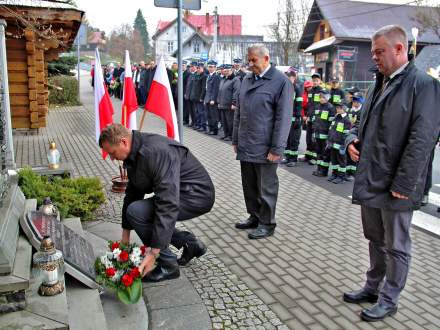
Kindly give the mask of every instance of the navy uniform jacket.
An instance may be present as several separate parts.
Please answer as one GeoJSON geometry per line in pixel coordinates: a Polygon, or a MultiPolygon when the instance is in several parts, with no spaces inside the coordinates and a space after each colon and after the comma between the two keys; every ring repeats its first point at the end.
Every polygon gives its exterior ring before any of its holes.
{"type": "Polygon", "coordinates": [[[205,104],[207,104],[211,101],[217,102],[217,98],[219,90],[220,82],[220,76],[215,73],[213,74],[208,76],[206,82],[206,91],[204,101],[205,104]]]}
{"type": "Polygon", "coordinates": [[[237,145],[237,159],[243,161],[258,163],[269,163],[267,156],[269,152],[279,156],[283,155],[290,129],[291,118],[293,105],[293,86],[286,76],[273,66],[272,66],[261,79],[255,81],[254,74],[249,73],[242,81],[238,97],[238,108],[235,112],[233,134],[233,145],[237,145]]]}
{"type": "Polygon", "coordinates": [[[215,193],[213,184],[208,173],[203,166],[186,147],[171,139],[158,135],[133,131],[131,152],[124,162],[124,166],[127,170],[129,182],[127,187],[122,210],[122,229],[133,229],[127,220],[126,211],[129,204],[135,201],[144,199],[145,194],[154,193],[154,211],[153,228],[150,247],[163,249],[167,247],[170,242],[180,209],[198,209],[202,213],[208,212],[212,207],[215,193]],[[207,208],[206,200],[212,200],[212,204],[207,208]]]}

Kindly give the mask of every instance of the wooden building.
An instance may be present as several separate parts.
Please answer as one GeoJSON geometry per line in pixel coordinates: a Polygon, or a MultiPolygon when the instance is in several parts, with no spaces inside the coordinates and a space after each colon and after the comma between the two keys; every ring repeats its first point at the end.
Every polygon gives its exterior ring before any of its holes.
{"type": "MultiPolygon", "coordinates": [[[[386,25],[393,24],[401,25],[407,31],[409,42],[413,40],[411,29],[418,26],[414,19],[417,11],[430,12],[432,8],[428,7],[355,1],[314,0],[303,34],[298,47],[306,53],[311,53],[314,57],[314,69],[320,73],[324,81],[329,81],[334,75],[342,81],[369,81],[373,80],[372,74],[369,70],[374,64],[371,58],[371,37],[375,31],[386,25]]],[[[417,42],[417,50],[419,51],[425,46],[431,44],[440,44],[438,37],[430,30],[419,34],[417,42]]]]}
{"type": "Polygon", "coordinates": [[[7,22],[6,33],[6,47],[12,127],[34,129],[46,126],[48,107],[48,85],[47,62],[58,58],[59,53],[66,51],[72,45],[82,20],[83,12],[71,5],[63,2],[41,1],[23,0],[25,1],[0,0],[0,17],[7,22]]]}

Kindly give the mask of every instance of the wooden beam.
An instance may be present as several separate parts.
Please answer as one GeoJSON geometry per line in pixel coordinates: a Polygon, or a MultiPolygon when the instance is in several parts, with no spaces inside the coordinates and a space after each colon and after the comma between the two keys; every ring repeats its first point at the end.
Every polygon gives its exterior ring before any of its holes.
{"type": "Polygon", "coordinates": [[[36,75],[36,67],[34,66],[28,66],[28,77],[35,77],[36,75]]]}
{"type": "Polygon", "coordinates": [[[39,117],[39,113],[37,112],[31,112],[30,115],[30,119],[31,123],[39,122],[38,121],[39,117]]]}
{"type": "Polygon", "coordinates": [[[24,31],[24,35],[26,40],[29,41],[34,41],[35,36],[35,32],[32,30],[28,28],[27,27],[24,31]]]}
{"type": "Polygon", "coordinates": [[[36,78],[29,78],[28,83],[28,88],[30,89],[34,89],[35,91],[36,87],[36,78]]]}
{"type": "Polygon", "coordinates": [[[11,113],[12,117],[28,117],[30,112],[29,113],[29,108],[25,106],[15,106],[11,105],[11,113]]]}
{"type": "Polygon", "coordinates": [[[37,99],[37,91],[35,90],[29,90],[29,100],[32,101],[36,101],[37,99]]]}
{"type": "Polygon", "coordinates": [[[38,111],[38,106],[37,101],[32,101],[30,102],[29,103],[29,108],[30,112],[38,111]]]}
{"type": "Polygon", "coordinates": [[[11,120],[12,122],[12,127],[15,128],[30,128],[30,120],[29,116],[25,117],[18,117],[12,116],[11,120]]]}
{"type": "Polygon", "coordinates": [[[15,94],[19,93],[26,94],[28,93],[28,85],[25,83],[13,83],[9,84],[9,91],[11,94],[15,94]]]}
{"type": "Polygon", "coordinates": [[[8,60],[17,61],[26,60],[27,56],[26,52],[25,52],[22,50],[11,50],[7,49],[7,58],[8,60]]]}
{"type": "Polygon", "coordinates": [[[27,56],[27,62],[29,66],[35,66],[35,55],[31,55],[27,56]]]}
{"type": "Polygon", "coordinates": [[[33,42],[26,42],[26,52],[29,54],[34,54],[35,52],[35,43],[33,42]]]}
{"type": "Polygon", "coordinates": [[[11,94],[10,97],[11,104],[16,105],[25,105],[23,106],[29,105],[29,100],[28,95],[15,95],[11,94]]]}
{"type": "Polygon", "coordinates": [[[28,70],[28,66],[26,62],[27,61],[8,61],[7,67],[8,65],[8,71],[24,71],[28,70]]]}
{"type": "Polygon", "coordinates": [[[8,74],[8,78],[10,83],[19,82],[26,82],[28,81],[28,77],[27,72],[11,72],[9,73],[8,74]]]}

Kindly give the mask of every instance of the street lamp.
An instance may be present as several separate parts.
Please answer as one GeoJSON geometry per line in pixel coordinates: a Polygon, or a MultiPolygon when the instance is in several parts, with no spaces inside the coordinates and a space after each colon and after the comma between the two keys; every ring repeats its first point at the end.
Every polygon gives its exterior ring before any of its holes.
{"type": "Polygon", "coordinates": [[[417,38],[418,37],[419,29],[417,27],[413,27],[411,30],[411,31],[413,38],[413,50],[414,58],[416,55],[417,38]]]}

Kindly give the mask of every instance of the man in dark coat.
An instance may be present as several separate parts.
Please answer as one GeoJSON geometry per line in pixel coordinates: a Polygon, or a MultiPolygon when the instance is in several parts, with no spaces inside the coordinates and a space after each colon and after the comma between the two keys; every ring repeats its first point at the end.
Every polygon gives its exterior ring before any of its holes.
{"type": "Polygon", "coordinates": [[[183,59],[182,64],[182,70],[183,90],[184,95],[183,102],[183,125],[186,125],[185,126],[189,124],[189,112],[190,106],[189,101],[190,100],[186,99],[185,94],[190,75],[191,75],[190,69],[187,61],[183,59]]]}
{"type": "Polygon", "coordinates": [[[199,131],[206,131],[206,122],[204,114],[203,103],[204,96],[206,87],[206,76],[204,72],[204,63],[200,61],[197,65],[197,70],[195,74],[192,78],[191,85],[191,89],[189,98],[193,105],[195,117],[195,126],[192,127],[199,131]]]}
{"type": "Polygon", "coordinates": [[[373,307],[362,310],[361,319],[368,321],[378,321],[397,312],[399,296],[405,285],[408,273],[411,256],[410,226],[414,209],[420,208],[430,155],[439,136],[440,124],[440,114],[437,107],[432,105],[440,104],[440,83],[417,69],[412,61],[408,62],[408,42],[405,30],[401,26],[391,25],[379,29],[372,37],[372,57],[377,66],[376,83],[368,91],[359,125],[351,130],[346,142],[348,152],[353,161],[359,161],[353,191],[353,202],[361,205],[361,212],[364,235],[369,241],[370,267],[366,274],[366,283],[361,290],[344,293],[344,301],[352,303],[377,302],[373,307]]]}
{"type": "Polygon", "coordinates": [[[236,228],[241,229],[255,228],[247,234],[250,239],[264,238],[273,235],[276,226],[275,217],[275,211],[278,192],[278,185],[277,168],[285,149],[289,132],[293,105],[293,85],[284,74],[270,64],[269,50],[263,45],[254,45],[248,48],[247,57],[251,72],[243,80],[240,86],[238,107],[235,112],[233,135],[233,145],[241,165],[242,182],[245,202],[249,218],[236,224],[236,228]]]}
{"type": "Polygon", "coordinates": [[[220,80],[220,76],[216,74],[216,68],[217,62],[212,60],[207,62],[209,75],[208,75],[206,83],[206,91],[204,100],[205,108],[207,113],[208,127],[210,135],[217,135],[218,133],[219,114],[218,109],[217,98],[219,90],[220,80]]]}
{"type": "Polygon", "coordinates": [[[186,147],[171,139],[159,135],[130,131],[120,124],[115,124],[105,128],[102,132],[99,139],[99,145],[110,155],[111,159],[123,160],[128,174],[128,184],[122,210],[122,243],[128,244],[130,240],[130,231],[134,229],[146,247],[150,248],[142,262],[139,269],[145,280],[155,282],[179,277],[180,273],[178,264],[185,265],[194,257],[198,257],[206,253],[206,246],[191,233],[187,231],[178,231],[175,227],[176,221],[188,220],[197,217],[210,211],[213,205],[215,197],[214,187],[209,175],[203,166],[186,147]],[[178,260],[169,247],[169,243],[179,249],[183,248],[182,257],[178,260]],[[144,200],[145,194],[155,193],[153,197],[144,200]],[[155,260],[158,264],[153,270],[155,260]]]}
{"type": "Polygon", "coordinates": [[[197,62],[194,61],[190,63],[190,73],[187,79],[187,84],[184,93],[184,99],[188,101],[189,109],[189,117],[191,121],[192,122],[189,124],[189,128],[190,127],[196,128],[196,103],[192,101],[191,100],[191,95],[193,92],[194,87],[194,83],[196,76],[197,72],[197,62]]]}

